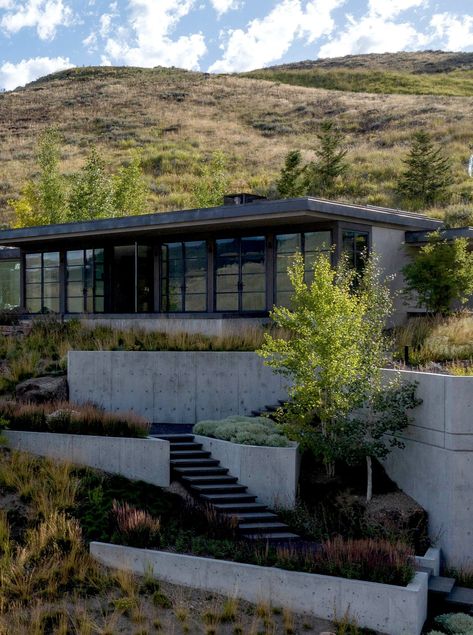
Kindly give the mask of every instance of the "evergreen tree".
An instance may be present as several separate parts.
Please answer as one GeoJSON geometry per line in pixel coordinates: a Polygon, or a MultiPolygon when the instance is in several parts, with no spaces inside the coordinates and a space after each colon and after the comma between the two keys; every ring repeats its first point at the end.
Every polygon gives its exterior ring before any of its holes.
{"type": "Polygon", "coordinates": [[[316,151],[316,160],[308,164],[307,169],[307,192],[311,195],[315,195],[330,196],[335,192],[338,179],[347,172],[348,166],[345,160],[347,151],[343,146],[343,142],[344,136],[337,128],[333,121],[327,120],[321,123],[321,130],[317,137],[319,141],[319,146],[316,151]]]}
{"type": "Polygon", "coordinates": [[[452,173],[450,160],[444,156],[441,148],[434,145],[429,134],[424,131],[419,131],[414,134],[411,147],[407,156],[403,162],[406,167],[398,182],[397,188],[398,192],[404,199],[407,205],[414,209],[418,209],[425,206],[431,206],[446,199],[448,188],[452,179],[452,173]]]}
{"type": "Polygon", "coordinates": [[[118,173],[114,178],[114,191],[113,202],[114,214],[119,216],[138,215],[146,212],[146,199],[147,189],[143,174],[141,162],[141,158],[136,154],[132,158],[128,165],[121,167],[118,173]]]}
{"type": "Polygon", "coordinates": [[[226,155],[222,152],[218,151],[213,154],[210,162],[201,169],[200,177],[194,189],[194,202],[195,206],[201,208],[218,206],[223,203],[223,198],[228,188],[229,179],[227,167],[228,161],[226,155]]]}
{"type": "Polygon", "coordinates": [[[296,150],[292,150],[286,155],[285,164],[281,171],[280,176],[276,183],[278,193],[281,198],[294,198],[303,195],[306,189],[307,188],[302,177],[306,167],[302,166],[302,159],[300,151],[296,150]]]}
{"type": "Polygon", "coordinates": [[[80,172],[73,177],[73,185],[69,203],[70,211],[70,220],[92,220],[98,218],[113,216],[113,193],[112,180],[106,171],[105,162],[94,146],[89,154],[86,163],[80,172]]]}

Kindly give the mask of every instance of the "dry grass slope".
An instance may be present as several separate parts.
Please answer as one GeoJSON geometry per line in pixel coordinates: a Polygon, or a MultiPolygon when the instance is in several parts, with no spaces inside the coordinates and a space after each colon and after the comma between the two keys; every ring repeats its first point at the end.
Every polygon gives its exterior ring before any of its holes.
{"type": "Polygon", "coordinates": [[[390,206],[395,205],[394,185],[413,131],[420,127],[426,127],[452,158],[455,167],[454,204],[459,205],[473,195],[473,188],[467,177],[466,164],[473,141],[473,130],[470,124],[473,113],[473,97],[460,97],[353,93],[287,85],[239,76],[219,76],[168,69],[106,68],[77,68],[56,74],[17,90],[0,95],[0,223],[8,224],[10,218],[6,201],[18,194],[21,183],[34,173],[35,140],[44,128],[55,124],[63,135],[63,168],[66,175],[78,169],[92,143],[96,143],[115,170],[136,148],[142,154],[150,191],[146,212],[192,207],[194,199],[193,189],[203,162],[217,149],[229,154],[231,182],[228,189],[265,192],[274,180],[289,149],[301,148],[306,158],[310,158],[320,120],[327,117],[335,118],[347,137],[352,168],[339,197],[352,201],[390,206]]]}

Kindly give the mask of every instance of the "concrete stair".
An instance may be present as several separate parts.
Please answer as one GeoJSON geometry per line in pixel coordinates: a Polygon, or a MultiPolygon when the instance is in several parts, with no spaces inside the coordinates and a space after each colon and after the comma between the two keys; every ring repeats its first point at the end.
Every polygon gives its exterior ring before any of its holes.
{"type": "Polygon", "coordinates": [[[429,574],[428,589],[428,611],[429,617],[428,622],[433,628],[435,627],[434,618],[438,615],[445,613],[456,612],[463,612],[473,615],[473,589],[457,586],[455,578],[436,575],[435,576],[431,568],[420,568],[421,571],[425,571],[429,574]]]}
{"type": "Polygon", "coordinates": [[[291,532],[288,526],[280,520],[276,514],[257,501],[257,497],[247,491],[247,487],[239,483],[237,478],[229,474],[228,469],[220,465],[220,462],[212,458],[211,453],[202,450],[202,445],[196,442],[192,434],[170,434],[166,435],[152,435],[170,442],[171,460],[171,467],[173,475],[196,499],[212,506],[218,512],[234,518],[238,521],[238,529],[242,537],[248,540],[262,540],[272,543],[285,543],[299,540],[299,536],[291,532]]]}

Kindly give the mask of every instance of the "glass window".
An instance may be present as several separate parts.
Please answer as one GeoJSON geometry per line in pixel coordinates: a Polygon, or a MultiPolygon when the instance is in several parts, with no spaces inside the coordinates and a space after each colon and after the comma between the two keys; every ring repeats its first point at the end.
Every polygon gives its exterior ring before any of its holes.
{"type": "Polygon", "coordinates": [[[138,245],[137,250],[137,264],[138,268],[137,275],[137,306],[138,312],[142,312],[146,313],[154,311],[154,252],[152,246],[138,245]]]}
{"type": "Polygon", "coordinates": [[[0,309],[9,310],[19,306],[20,304],[20,260],[6,260],[4,261],[0,261],[0,309]]]}
{"type": "Polygon", "coordinates": [[[104,249],[88,249],[86,250],[73,250],[66,252],[66,310],[70,313],[99,313],[104,311],[104,249]]]}
{"type": "Polygon", "coordinates": [[[275,286],[276,300],[276,304],[283,306],[289,306],[293,290],[287,271],[289,266],[293,263],[294,257],[297,252],[302,253],[304,260],[306,282],[310,282],[313,277],[314,264],[317,257],[321,252],[329,253],[332,244],[330,231],[325,230],[302,233],[284,234],[276,235],[276,263],[275,267],[276,282],[275,286]]]}
{"type": "Polygon", "coordinates": [[[207,241],[187,241],[174,243],[163,243],[161,247],[161,311],[166,312],[207,312],[207,274],[208,270],[207,257],[207,241]]]}
{"type": "Polygon", "coordinates": [[[342,250],[348,260],[348,265],[360,272],[363,270],[364,263],[364,259],[368,252],[369,244],[368,246],[369,233],[365,232],[353,230],[343,230],[342,237],[342,250]]]}
{"type": "Polygon", "coordinates": [[[59,278],[60,256],[59,252],[46,252],[42,253],[36,253],[26,254],[25,259],[25,283],[26,309],[32,313],[38,313],[59,312],[60,308],[60,289],[59,278]]]}
{"type": "Polygon", "coordinates": [[[215,273],[216,283],[216,311],[264,311],[266,307],[266,275],[265,252],[265,236],[254,236],[250,237],[222,239],[216,240],[216,269],[215,273]]]}

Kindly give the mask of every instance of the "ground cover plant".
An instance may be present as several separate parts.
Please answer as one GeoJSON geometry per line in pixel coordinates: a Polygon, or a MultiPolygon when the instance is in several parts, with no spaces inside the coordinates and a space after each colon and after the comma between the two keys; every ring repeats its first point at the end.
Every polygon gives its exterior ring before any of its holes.
{"type": "Polygon", "coordinates": [[[281,427],[276,425],[274,421],[266,417],[231,416],[221,420],[201,421],[194,426],[193,431],[196,434],[224,440],[246,445],[253,445],[275,447],[289,447],[290,443],[283,433],[281,427]]]}
{"type": "Polygon", "coordinates": [[[110,437],[128,437],[147,438],[151,425],[143,418],[131,412],[127,413],[111,413],[90,404],[82,405],[72,404],[68,402],[52,402],[44,404],[24,404],[13,401],[0,401],[0,421],[11,430],[105,436],[110,437]]]}

